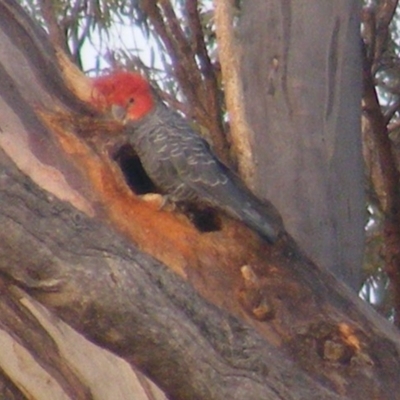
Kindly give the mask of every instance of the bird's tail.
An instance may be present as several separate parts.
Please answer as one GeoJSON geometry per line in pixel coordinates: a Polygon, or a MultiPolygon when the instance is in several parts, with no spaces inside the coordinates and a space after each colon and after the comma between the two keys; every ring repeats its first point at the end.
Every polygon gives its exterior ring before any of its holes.
{"type": "Polygon", "coordinates": [[[231,195],[224,204],[228,206],[226,210],[228,214],[242,222],[250,228],[256,231],[258,234],[271,243],[275,243],[283,231],[284,231],[282,219],[276,208],[269,201],[262,201],[253,194],[234,174],[230,174],[231,181],[230,190],[231,195]]]}
{"type": "Polygon", "coordinates": [[[281,227],[280,218],[276,216],[269,210],[267,206],[257,200],[259,204],[255,204],[253,198],[251,202],[246,202],[243,207],[239,212],[238,218],[249,227],[259,233],[260,235],[271,243],[275,243],[277,240],[282,230],[281,227]]]}

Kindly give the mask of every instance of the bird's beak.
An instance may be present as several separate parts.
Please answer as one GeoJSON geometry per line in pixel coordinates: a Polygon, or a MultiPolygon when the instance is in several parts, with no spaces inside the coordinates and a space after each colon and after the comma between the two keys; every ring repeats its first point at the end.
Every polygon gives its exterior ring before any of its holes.
{"type": "Polygon", "coordinates": [[[126,114],[126,110],[124,107],[114,104],[113,104],[111,108],[111,113],[114,119],[115,119],[123,123],[124,121],[125,123],[126,114]]]}

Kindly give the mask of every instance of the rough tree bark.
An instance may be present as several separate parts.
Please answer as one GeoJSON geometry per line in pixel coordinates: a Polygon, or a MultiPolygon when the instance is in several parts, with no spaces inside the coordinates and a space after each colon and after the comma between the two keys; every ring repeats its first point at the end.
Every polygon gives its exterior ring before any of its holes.
{"type": "Polygon", "coordinates": [[[259,175],[257,185],[259,193],[268,198],[278,207],[284,219],[288,230],[312,259],[318,264],[327,268],[353,289],[358,290],[360,286],[360,273],[363,257],[365,206],[360,128],[361,78],[362,65],[360,51],[360,2],[356,0],[343,0],[332,2],[322,2],[318,0],[308,0],[300,2],[255,0],[250,2],[244,2],[240,24],[241,39],[243,43],[242,70],[245,103],[249,122],[254,132],[253,151],[258,164],[259,175]]]}
{"type": "MultiPolygon", "coordinates": [[[[184,215],[159,209],[153,204],[143,201],[130,191],[115,163],[110,159],[101,139],[117,134],[119,129],[80,101],[68,90],[56,62],[56,57],[42,32],[32,25],[18,6],[10,0],[0,0],[0,204],[0,270],[2,274],[0,328],[18,345],[41,366],[43,373],[66,398],[81,399],[98,398],[78,377],[75,369],[61,355],[60,344],[41,333],[41,315],[32,304],[27,293],[91,341],[119,356],[151,378],[172,399],[388,399],[399,398],[400,337],[391,325],[380,317],[331,275],[311,262],[287,234],[272,247],[240,224],[221,216],[221,229],[206,233],[198,231],[184,215]]],[[[30,397],[45,399],[26,387],[30,371],[25,371],[24,382],[11,373],[12,358],[0,357],[0,365],[7,388],[15,393],[14,398],[30,397]]],[[[0,341],[2,351],[6,342],[0,341]]]]}
{"type": "Polygon", "coordinates": [[[383,244],[381,252],[385,262],[385,270],[390,278],[390,285],[393,296],[394,318],[394,324],[400,328],[400,184],[400,178],[399,165],[396,161],[396,150],[390,137],[391,121],[398,108],[398,104],[391,105],[388,110],[381,106],[376,86],[375,78],[383,62],[388,45],[390,26],[398,6],[398,0],[392,0],[388,2],[381,2],[376,9],[367,7],[363,11],[363,23],[364,57],[363,74],[364,92],[363,97],[364,147],[367,171],[379,206],[384,215],[383,224],[383,244]]]}

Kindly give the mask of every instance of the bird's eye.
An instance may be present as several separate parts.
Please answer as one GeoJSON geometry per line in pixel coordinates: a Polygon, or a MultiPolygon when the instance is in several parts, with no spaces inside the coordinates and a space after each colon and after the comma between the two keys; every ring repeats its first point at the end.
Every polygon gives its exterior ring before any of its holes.
{"type": "Polygon", "coordinates": [[[135,101],[136,100],[132,97],[128,99],[128,104],[133,104],[135,101]]]}

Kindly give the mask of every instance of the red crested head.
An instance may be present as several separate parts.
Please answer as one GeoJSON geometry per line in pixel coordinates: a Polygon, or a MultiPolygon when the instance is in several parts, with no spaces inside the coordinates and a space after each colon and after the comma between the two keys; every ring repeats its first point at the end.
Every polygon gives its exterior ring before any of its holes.
{"type": "Polygon", "coordinates": [[[154,100],[151,91],[150,84],[140,74],[124,71],[118,71],[110,74],[98,77],[93,79],[93,85],[96,91],[93,97],[93,103],[97,108],[104,109],[109,109],[115,105],[124,108],[126,112],[126,118],[132,120],[138,120],[150,112],[154,106],[154,100]]]}

